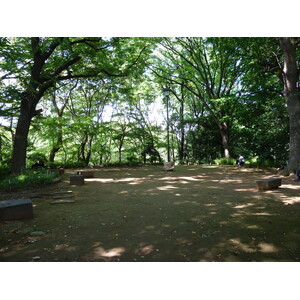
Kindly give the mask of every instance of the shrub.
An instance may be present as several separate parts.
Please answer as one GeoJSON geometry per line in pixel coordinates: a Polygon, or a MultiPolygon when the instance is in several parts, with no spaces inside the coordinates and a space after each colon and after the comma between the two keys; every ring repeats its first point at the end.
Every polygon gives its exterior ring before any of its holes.
{"type": "Polygon", "coordinates": [[[236,159],[232,158],[217,158],[219,159],[215,159],[214,162],[218,165],[235,165],[236,161],[236,159]]]}
{"type": "Polygon", "coordinates": [[[126,160],[129,165],[133,165],[140,164],[141,162],[141,160],[135,156],[133,155],[129,156],[128,157],[127,155],[126,160]]]}
{"type": "Polygon", "coordinates": [[[57,168],[67,168],[65,169],[72,168],[81,168],[86,167],[86,164],[83,162],[74,162],[69,161],[65,162],[51,162],[47,163],[47,166],[54,169],[57,168]]]}
{"type": "Polygon", "coordinates": [[[39,170],[27,170],[22,173],[22,174],[15,176],[8,176],[4,179],[0,181],[0,190],[5,191],[12,191],[21,188],[26,188],[30,187],[46,185],[52,183],[55,177],[57,177],[57,172],[55,172],[45,169],[41,169],[39,170]]]}
{"type": "Polygon", "coordinates": [[[10,173],[10,167],[6,165],[0,165],[0,181],[6,178],[10,173]]]}

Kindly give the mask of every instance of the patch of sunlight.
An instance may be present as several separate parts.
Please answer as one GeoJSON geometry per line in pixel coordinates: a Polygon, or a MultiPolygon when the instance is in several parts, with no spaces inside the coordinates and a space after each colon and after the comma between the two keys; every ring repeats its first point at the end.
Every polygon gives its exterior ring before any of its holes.
{"type": "Polygon", "coordinates": [[[256,252],[256,250],[251,247],[250,246],[246,244],[241,242],[240,239],[230,239],[230,243],[231,242],[237,247],[241,250],[245,252],[250,253],[256,252]]]}
{"type": "Polygon", "coordinates": [[[143,183],[143,180],[137,180],[133,182],[130,182],[127,184],[132,185],[137,185],[143,183]]]}
{"type": "Polygon", "coordinates": [[[144,227],[147,229],[155,229],[155,226],[151,225],[144,227]]]}
{"type": "MultiPolygon", "coordinates": [[[[176,183],[183,184],[189,184],[190,182],[182,180],[181,180],[176,183]]],[[[174,181],[174,183],[175,183],[175,182],[174,181]]]]}
{"type": "Polygon", "coordinates": [[[250,225],[245,228],[252,229],[261,229],[261,227],[257,225],[250,225]]]}
{"type": "Polygon", "coordinates": [[[209,203],[208,204],[204,204],[204,206],[208,207],[213,206],[217,206],[217,204],[209,203]]]}
{"type": "Polygon", "coordinates": [[[282,185],[279,187],[288,189],[299,190],[300,188],[300,186],[298,185],[293,185],[289,184],[291,185],[282,185]]]}
{"type": "Polygon", "coordinates": [[[178,188],[170,185],[166,185],[166,186],[157,187],[157,189],[162,191],[166,191],[174,189],[176,189],[178,188]]]}
{"type": "Polygon", "coordinates": [[[212,169],[215,168],[213,169],[221,168],[219,166],[215,165],[202,165],[203,170],[204,169],[207,168],[212,169]]]}
{"type": "Polygon", "coordinates": [[[122,191],[117,194],[128,194],[128,191],[122,191]]]}
{"type": "Polygon", "coordinates": [[[176,240],[178,244],[183,245],[188,245],[189,246],[193,244],[192,242],[184,238],[177,238],[176,240]]]}
{"type": "Polygon", "coordinates": [[[195,201],[183,200],[182,200],[178,202],[173,202],[174,205],[190,204],[194,204],[200,206],[201,206],[201,204],[195,201]]]}
{"type": "Polygon", "coordinates": [[[123,178],[119,179],[115,179],[115,182],[130,182],[138,180],[137,178],[123,178]]]}
{"type": "Polygon", "coordinates": [[[247,203],[247,204],[235,206],[234,208],[239,209],[241,209],[249,207],[255,205],[252,203],[247,203]]]}
{"type": "Polygon", "coordinates": [[[260,242],[258,245],[258,247],[261,249],[258,251],[265,253],[271,253],[278,252],[278,248],[275,246],[271,244],[268,244],[264,242],[260,242]]]}
{"type": "Polygon", "coordinates": [[[156,179],[161,181],[168,180],[173,180],[177,178],[171,177],[164,177],[162,178],[156,179]]]}
{"type": "Polygon", "coordinates": [[[234,189],[234,191],[241,192],[249,192],[258,191],[254,188],[249,188],[247,189],[234,189]]]}
{"type": "Polygon", "coordinates": [[[177,178],[189,181],[199,181],[201,180],[196,178],[190,177],[179,177],[177,178]]]}
{"type": "Polygon", "coordinates": [[[123,183],[136,184],[140,184],[146,178],[133,178],[130,177],[126,178],[122,178],[118,179],[110,178],[86,178],[85,181],[89,182],[93,182],[110,183],[112,182],[117,183],[123,183]]]}
{"type": "Polygon", "coordinates": [[[227,225],[228,223],[228,221],[223,221],[219,222],[220,226],[227,225]]]}
{"type": "Polygon", "coordinates": [[[141,247],[135,250],[135,253],[139,255],[147,255],[154,251],[155,251],[155,249],[154,245],[148,245],[141,247]]]}
{"type": "Polygon", "coordinates": [[[187,181],[195,181],[200,182],[198,181],[202,181],[205,179],[201,179],[197,177],[203,177],[199,175],[200,176],[191,177],[193,176],[186,177],[188,176],[174,177],[164,177],[157,180],[164,181],[169,180],[176,181],[180,181],[180,183],[187,183],[187,181]],[[198,178],[195,178],[196,177],[198,178]]]}
{"type": "Polygon", "coordinates": [[[123,247],[119,247],[113,248],[106,250],[102,247],[99,247],[94,250],[94,257],[95,259],[104,258],[109,258],[113,257],[120,256],[125,252],[125,248],[123,247]]]}
{"type": "Polygon", "coordinates": [[[90,182],[99,182],[103,183],[112,182],[115,180],[112,178],[85,178],[85,181],[90,182]]]}
{"type": "Polygon", "coordinates": [[[224,183],[238,183],[236,184],[242,183],[242,180],[238,180],[228,179],[222,179],[224,180],[219,180],[219,182],[224,183]]]}
{"type": "Polygon", "coordinates": [[[286,205],[291,205],[295,204],[300,203],[300,197],[294,197],[288,200],[283,200],[283,203],[286,205]]]}
{"type": "Polygon", "coordinates": [[[168,224],[162,224],[162,227],[165,228],[170,228],[172,226],[168,224]]]}
{"type": "Polygon", "coordinates": [[[181,196],[181,194],[177,194],[179,193],[175,194],[175,196],[181,196]]]}

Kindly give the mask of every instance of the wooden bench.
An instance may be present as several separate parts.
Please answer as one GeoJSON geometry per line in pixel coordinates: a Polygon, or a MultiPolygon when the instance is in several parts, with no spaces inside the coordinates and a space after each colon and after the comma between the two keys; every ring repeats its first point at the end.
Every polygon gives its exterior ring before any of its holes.
{"type": "Polygon", "coordinates": [[[4,221],[20,219],[31,218],[33,217],[32,202],[30,199],[13,199],[15,200],[10,200],[0,201],[0,221],[4,221]]]}
{"type": "Polygon", "coordinates": [[[268,178],[259,180],[256,181],[258,190],[266,190],[278,188],[281,184],[281,178],[268,178]]]}
{"type": "Polygon", "coordinates": [[[83,175],[85,179],[86,178],[93,178],[94,176],[94,171],[92,170],[81,170],[77,171],[78,176],[79,175],[83,175]]]}

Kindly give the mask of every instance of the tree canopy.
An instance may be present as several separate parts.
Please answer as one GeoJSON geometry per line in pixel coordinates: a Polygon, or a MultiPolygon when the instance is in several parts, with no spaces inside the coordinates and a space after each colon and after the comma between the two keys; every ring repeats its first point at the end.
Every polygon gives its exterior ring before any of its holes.
{"type": "Polygon", "coordinates": [[[38,160],[42,160],[53,165],[100,165],[112,163],[159,163],[167,158],[168,134],[172,160],[181,163],[211,163],[220,158],[233,158],[241,153],[250,160],[279,167],[288,163],[288,171],[293,171],[300,166],[299,101],[299,38],[209,38],[193,37],[153,38],[123,37],[99,38],[95,37],[49,38],[0,38],[0,53],[0,162],[11,166],[12,173],[17,174],[38,160]],[[171,90],[167,100],[162,91],[166,86],[171,90]],[[167,117],[166,104],[169,112],[167,117]]]}

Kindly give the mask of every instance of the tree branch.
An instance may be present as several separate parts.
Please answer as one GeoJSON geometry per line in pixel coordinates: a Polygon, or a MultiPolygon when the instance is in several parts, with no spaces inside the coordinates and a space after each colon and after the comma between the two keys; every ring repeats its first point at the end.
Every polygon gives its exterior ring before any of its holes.
{"type": "Polygon", "coordinates": [[[52,42],[49,47],[48,51],[44,53],[42,57],[45,62],[52,54],[57,47],[61,44],[64,39],[64,37],[61,37],[57,39],[52,42]]]}
{"type": "Polygon", "coordinates": [[[58,75],[63,71],[65,70],[72,65],[78,62],[81,58],[82,57],[78,56],[74,58],[64,64],[58,68],[53,72],[49,75],[52,77],[54,77],[58,75]]]}

